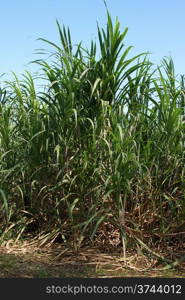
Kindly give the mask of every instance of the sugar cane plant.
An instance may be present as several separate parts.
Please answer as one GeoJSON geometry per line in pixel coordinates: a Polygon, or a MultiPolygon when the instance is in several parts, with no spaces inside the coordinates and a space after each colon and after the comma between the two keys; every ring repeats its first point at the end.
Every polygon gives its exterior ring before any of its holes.
{"type": "Polygon", "coordinates": [[[73,240],[73,247],[80,247],[84,242],[89,243],[97,238],[99,229],[103,224],[111,223],[120,233],[120,242],[123,246],[124,254],[127,246],[139,243],[150,246],[156,241],[169,241],[170,234],[175,233],[185,225],[184,138],[185,125],[182,120],[184,113],[184,77],[176,77],[172,58],[164,58],[160,67],[153,67],[146,52],[130,58],[131,46],[125,48],[124,39],[127,33],[127,27],[122,33],[117,18],[114,25],[108,11],[107,14],[107,26],[104,30],[97,26],[98,44],[92,40],[90,49],[85,49],[81,42],[77,46],[73,45],[69,28],[63,27],[57,22],[60,44],[58,45],[45,39],[39,39],[54,49],[49,59],[42,58],[34,61],[40,68],[45,85],[43,90],[36,89],[34,76],[27,72],[20,79],[14,74],[13,80],[7,81],[0,91],[0,201],[1,243],[11,238],[25,238],[29,234],[42,237],[41,243],[56,241],[60,237],[61,242],[68,243],[73,240]]]}

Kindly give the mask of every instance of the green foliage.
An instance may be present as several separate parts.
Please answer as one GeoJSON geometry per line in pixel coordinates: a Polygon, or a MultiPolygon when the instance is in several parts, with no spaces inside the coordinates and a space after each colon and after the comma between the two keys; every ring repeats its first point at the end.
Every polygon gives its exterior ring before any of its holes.
{"type": "Polygon", "coordinates": [[[35,89],[35,79],[27,71],[20,80],[14,73],[14,80],[6,83],[6,89],[0,89],[0,183],[1,210],[0,221],[6,223],[6,229],[12,227],[19,238],[28,231],[39,233],[44,231],[46,235],[44,241],[54,240],[60,233],[64,242],[70,238],[69,233],[77,237],[79,247],[85,237],[93,238],[102,222],[110,222],[119,229],[122,236],[134,238],[134,231],[142,237],[144,231],[150,233],[151,237],[157,232],[163,235],[174,232],[184,222],[185,212],[184,197],[185,193],[184,176],[184,125],[182,118],[184,111],[184,77],[176,78],[172,59],[164,58],[161,67],[153,71],[152,64],[145,53],[129,58],[131,47],[124,48],[124,39],[127,33],[127,28],[121,33],[118,19],[114,25],[107,11],[107,30],[97,27],[100,53],[98,58],[96,42],[92,41],[90,49],[83,49],[81,42],[74,48],[69,30],[57,23],[60,46],[44,39],[39,39],[55,49],[50,59],[40,59],[35,61],[41,68],[46,83],[43,91],[35,89]]]}

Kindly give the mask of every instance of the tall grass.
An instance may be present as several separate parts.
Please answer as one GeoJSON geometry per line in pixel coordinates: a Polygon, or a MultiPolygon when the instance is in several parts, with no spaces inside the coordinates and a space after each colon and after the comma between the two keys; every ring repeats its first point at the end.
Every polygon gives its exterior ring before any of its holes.
{"type": "Polygon", "coordinates": [[[70,30],[57,22],[60,44],[58,45],[44,39],[40,39],[54,48],[51,59],[40,59],[35,61],[40,67],[45,83],[45,90],[36,90],[34,77],[28,71],[19,79],[14,73],[14,80],[5,83],[5,87],[0,90],[0,187],[1,211],[0,216],[2,241],[14,237],[18,238],[27,237],[28,232],[34,235],[45,234],[44,242],[56,240],[58,236],[65,242],[73,240],[73,245],[78,248],[82,242],[93,240],[98,234],[98,229],[108,222],[120,231],[120,238],[124,248],[129,240],[138,242],[138,239],[147,243],[169,239],[169,234],[175,233],[184,226],[185,213],[184,154],[184,136],[185,126],[182,120],[184,113],[184,77],[176,78],[172,59],[164,58],[160,67],[154,68],[146,53],[129,58],[131,47],[124,48],[124,39],[127,33],[127,28],[121,33],[118,19],[114,25],[108,11],[106,29],[97,28],[100,53],[96,53],[98,46],[93,40],[90,49],[85,49],[81,43],[73,47],[70,30]]]}

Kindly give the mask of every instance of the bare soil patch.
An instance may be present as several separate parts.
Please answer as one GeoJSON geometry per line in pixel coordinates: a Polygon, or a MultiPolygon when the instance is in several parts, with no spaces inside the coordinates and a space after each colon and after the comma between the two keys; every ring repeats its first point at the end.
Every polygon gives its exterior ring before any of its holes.
{"type": "Polygon", "coordinates": [[[161,266],[157,263],[155,259],[150,259],[142,253],[131,252],[127,255],[125,260],[119,251],[113,251],[108,253],[95,247],[84,247],[75,252],[68,248],[67,248],[60,244],[52,244],[54,245],[40,247],[39,245],[33,244],[33,245],[28,242],[20,242],[13,244],[10,242],[5,245],[0,247],[0,278],[51,278],[74,277],[84,277],[89,278],[93,277],[97,278],[110,277],[185,277],[185,262],[183,262],[173,269],[160,271],[161,266]]]}

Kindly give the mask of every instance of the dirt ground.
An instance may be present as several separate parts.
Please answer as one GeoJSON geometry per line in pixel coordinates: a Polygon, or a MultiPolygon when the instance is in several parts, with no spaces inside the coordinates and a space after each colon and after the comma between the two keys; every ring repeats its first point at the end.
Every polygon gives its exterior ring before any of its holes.
{"type": "Polygon", "coordinates": [[[125,277],[170,277],[172,278],[181,277],[185,278],[185,262],[181,263],[174,269],[160,271],[160,265],[156,266],[156,262],[153,258],[149,262],[147,257],[141,253],[133,253],[127,254],[125,259],[120,253],[108,253],[100,251],[97,247],[87,247],[75,252],[67,248],[60,244],[55,244],[48,246],[39,246],[25,242],[16,243],[16,245],[9,242],[4,246],[0,246],[0,278],[53,278],[76,277],[92,278],[125,277]]]}

